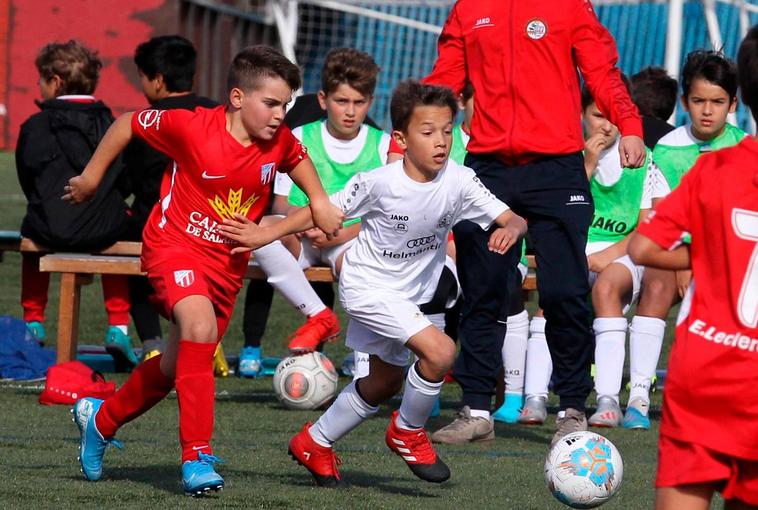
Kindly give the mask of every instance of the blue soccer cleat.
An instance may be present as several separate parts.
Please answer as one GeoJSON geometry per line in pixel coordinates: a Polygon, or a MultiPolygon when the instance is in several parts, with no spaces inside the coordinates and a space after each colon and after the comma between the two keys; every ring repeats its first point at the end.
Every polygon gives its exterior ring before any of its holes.
{"type": "Polygon", "coordinates": [[[182,466],[183,484],[183,489],[186,495],[196,496],[201,496],[211,491],[218,491],[223,489],[224,485],[224,479],[213,469],[213,464],[218,463],[224,463],[220,459],[214,456],[198,452],[198,460],[184,462],[182,466]]]}
{"type": "Polygon", "coordinates": [[[648,414],[650,403],[640,398],[635,398],[628,404],[626,412],[623,418],[623,427],[627,429],[649,430],[650,426],[650,420],[648,414]]]}
{"type": "Polygon", "coordinates": [[[72,411],[74,415],[73,419],[79,428],[80,436],[80,451],[79,458],[81,470],[87,479],[94,482],[101,478],[103,458],[106,448],[111,444],[122,450],[123,445],[115,439],[106,440],[96,428],[95,417],[103,401],[95,398],[87,397],[77,401],[72,411]]]}
{"type": "Polygon", "coordinates": [[[494,412],[492,416],[493,420],[506,423],[516,423],[520,415],[524,402],[523,394],[513,394],[506,393],[503,405],[494,412]]]}
{"type": "Polygon", "coordinates": [[[110,326],[106,333],[104,341],[106,351],[113,357],[116,371],[121,372],[129,371],[135,367],[139,361],[132,348],[131,339],[129,336],[116,326],[110,326]]]}
{"type": "Polygon", "coordinates": [[[41,322],[37,321],[31,321],[26,323],[26,325],[30,333],[36,337],[40,344],[44,344],[46,337],[46,332],[44,326],[41,322]]]}
{"type": "Polygon", "coordinates": [[[240,377],[251,378],[260,377],[262,369],[261,356],[261,348],[249,346],[242,349],[239,356],[239,360],[238,373],[240,377]]]}

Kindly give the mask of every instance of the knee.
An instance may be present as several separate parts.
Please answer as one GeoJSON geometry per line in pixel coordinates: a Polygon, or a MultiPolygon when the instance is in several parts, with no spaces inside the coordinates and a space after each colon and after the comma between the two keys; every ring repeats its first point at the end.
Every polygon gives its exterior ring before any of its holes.
{"type": "Polygon", "coordinates": [[[427,354],[424,359],[424,376],[430,379],[437,380],[441,380],[453,366],[456,354],[456,348],[454,343],[448,337],[445,342],[440,342],[438,347],[432,352],[427,354]],[[432,373],[425,373],[428,371],[432,373]]]}
{"type": "Polygon", "coordinates": [[[205,343],[216,342],[218,335],[216,321],[196,320],[182,326],[181,329],[182,338],[191,341],[205,343]]]}
{"type": "Polygon", "coordinates": [[[620,299],[621,290],[616,284],[608,279],[601,278],[597,280],[592,289],[592,298],[596,308],[601,307],[606,304],[613,303],[617,303],[620,299]]]}

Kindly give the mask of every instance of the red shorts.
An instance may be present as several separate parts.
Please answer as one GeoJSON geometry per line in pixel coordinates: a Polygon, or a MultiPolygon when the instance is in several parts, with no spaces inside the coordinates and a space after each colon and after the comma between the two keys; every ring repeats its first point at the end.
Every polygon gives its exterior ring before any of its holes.
{"type": "Polygon", "coordinates": [[[151,299],[162,315],[173,321],[173,308],[181,300],[192,295],[206,296],[212,303],[217,321],[219,341],[223,336],[230,321],[235,301],[242,284],[242,279],[228,273],[230,272],[215,268],[213,264],[190,256],[184,257],[176,257],[163,261],[148,268],[147,273],[148,278],[155,291],[151,299]]]}
{"type": "Polygon", "coordinates": [[[680,441],[661,434],[659,438],[658,466],[655,486],[660,487],[670,487],[715,482],[724,499],[738,499],[752,505],[758,505],[758,460],[741,459],[711,450],[701,445],[680,441]]]}

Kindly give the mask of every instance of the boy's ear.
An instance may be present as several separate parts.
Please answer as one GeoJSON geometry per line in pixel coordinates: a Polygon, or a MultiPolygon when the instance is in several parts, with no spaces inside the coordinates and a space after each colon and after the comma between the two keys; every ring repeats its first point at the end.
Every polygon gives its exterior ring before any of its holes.
{"type": "Polygon", "coordinates": [[[235,87],[230,90],[229,95],[229,103],[232,107],[237,109],[241,108],[241,104],[244,97],[244,93],[240,88],[235,87]]]}
{"type": "Polygon", "coordinates": [[[729,113],[735,113],[736,110],[738,105],[738,98],[735,96],[732,100],[730,104],[729,111],[729,113]]]}
{"type": "Polygon", "coordinates": [[[166,86],[165,80],[164,76],[160,73],[156,73],[154,80],[156,83],[156,88],[158,92],[165,90],[167,91],[166,86]]]}
{"type": "Polygon", "coordinates": [[[398,130],[392,130],[392,136],[395,141],[400,147],[403,151],[407,151],[407,141],[405,136],[403,132],[398,130]]]}
{"type": "Polygon", "coordinates": [[[61,95],[60,93],[63,89],[64,84],[63,80],[59,75],[55,74],[48,81],[53,83],[54,86],[55,96],[61,95]]]}
{"type": "Polygon", "coordinates": [[[687,96],[683,94],[683,95],[680,96],[681,102],[683,107],[686,112],[689,112],[687,96]]]}
{"type": "Polygon", "coordinates": [[[327,94],[323,90],[319,90],[317,94],[317,98],[319,105],[322,110],[326,110],[327,109],[326,104],[326,100],[327,94]]]}

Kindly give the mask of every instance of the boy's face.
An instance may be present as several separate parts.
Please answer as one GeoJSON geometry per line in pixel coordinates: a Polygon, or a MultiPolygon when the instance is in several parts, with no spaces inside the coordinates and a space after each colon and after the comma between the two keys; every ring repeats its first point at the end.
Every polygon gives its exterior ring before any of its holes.
{"type": "Polygon", "coordinates": [[[394,131],[393,135],[396,141],[405,152],[404,157],[410,160],[415,167],[424,172],[437,172],[443,168],[448,158],[452,142],[452,136],[453,116],[450,108],[442,106],[416,106],[413,111],[406,131],[394,131]]]}
{"type": "Polygon", "coordinates": [[[337,138],[349,140],[356,137],[367,115],[373,99],[371,96],[366,96],[346,83],[342,83],[332,92],[319,91],[318,100],[320,105],[327,113],[327,120],[330,133],[337,138]]]}
{"type": "Polygon", "coordinates": [[[682,96],[682,102],[685,109],[689,114],[692,124],[693,133],[698,139],[706,141],[714,138],[722,132],[726,123],[728,114],[735,111],[737,104],[736,98],[730,98],[728,92],[721,87],[702,78],[696,78],[692,82],[688,96],[682,96]]]}
{"type": "Polygon", "coordinates": [[[285,80],[279,77],[261,77],[258,82],[258,86],[246,92],[234,87],[230,92],[230,102],[232,106],[240,110],[241,123],[250,137],[261,140],[271,140],[283,121],[286,111],[286,106],[291,99],[292,90],[285,80]]]}
{"type": "Polygon", "coordinates": [[[591,103],[584,111],[582,117],[584,123],[586,136],[588,139],[596,135],[601,136],[607,139],[607,143],[606,147],[611,145],[615,140],[618,135],[618,128],[608,120],[597,107],[596,103],[591,103]]]}

